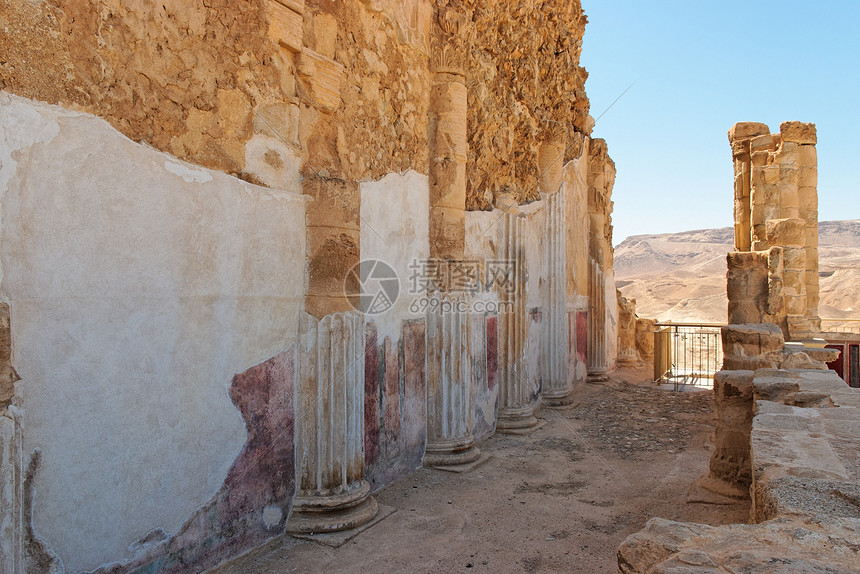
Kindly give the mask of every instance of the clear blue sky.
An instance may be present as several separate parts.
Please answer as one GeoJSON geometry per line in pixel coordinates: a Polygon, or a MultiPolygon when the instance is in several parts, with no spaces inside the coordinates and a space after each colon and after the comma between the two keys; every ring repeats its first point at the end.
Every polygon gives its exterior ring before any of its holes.
{"type": "Polygon", "coordinates": [[[606,139],[617,168],[614,202],[615,245],[630,235],[671,232],[732,225],[732,157],[726,133],[738,121],[763,121],[776,133],[781,122],[793,120],[816,123],[818,131],[819,185],[819,220],[860,219],[860,1],[784,1],[618,0],[581,0],[588,18],[581,62],[589,72],[586,88],[595,119],[634,81],[634,85],[597,123],[592,136],[606,139]]]}

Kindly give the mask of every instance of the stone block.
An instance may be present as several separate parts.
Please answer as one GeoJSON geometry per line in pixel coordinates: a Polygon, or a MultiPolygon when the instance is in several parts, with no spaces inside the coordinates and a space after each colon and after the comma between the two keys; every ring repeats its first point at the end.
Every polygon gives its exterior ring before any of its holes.
{"type": "Polygon", "coordinates": [[[775,246],[768,249],[766,253],[768,271],[770,275],[776,274],[781,275],[784,269],[784,248],[780,246],[775,246]]]}
{"type": "Polygon", "coordinates": [[[797,218],[787,218],[783,219],[771,219],[766,222],[766,236],[768,243],[785,247],[803,247],[805,242],[805,222],[797,218]]]}
{"type": "Polygon", "coordinates": [[[359,263],[359,253],[360,235],[358,230],[312,227],[308,231],[308,295],[323,296],[335,299],[347,297],[347,293],[357,292],[359,285],[347,285],[347,275],[354,265],[359,263]]]}
{"type": "Polygon", "coordinates": [[[781,165],[787,165],[796,166],[798,161],[799,155],[798,144],[791,142],[782,142],[777,153],[774,155],[774,163],[781,165]]]}
{"type": "MultiPolygon", "coordinates": [[[[800,186],[798,190],[798,203],[802,210],[809,211],[817,211],[818,207],[818,196],[816,187],[812,186],[800,186]]],[[[810,168],[806,168],[802,171],[812,170],[813,173],[809,174],[801,174],[799,181],[804,181],[808,182],[811,178],[817,180],[817,169],[810,168]]]]}
{"type": "Polygon", "coordinates": [[[807,167],[817,167],[817,151],[815,145],[802,145],[798,147],[798,164],[807,167]]]}
{"type": "Polygon", "coordinates": [[[762,151],[751,154],[751,163],[753,167],[763,167],[769,164],[770,156],[769,152],[762,151]]]}
{"type": "Polygon", "coordinates": [[[808,187],[814,190],[817,186],[818,180],[818,172],[817,167],[803,166],[799,170],[798,185],[801,188],[808,187]]]}
{"type": "Polygon", "coordinates": [[[360,197],[359,188],[357,183],[334,178],[324,178],[316,176],[306,179],[302,182],[303,192],[314,199],[308,203],[307,212],[307,223],[309,227],[317,227],[338,228],[352,230],[358,230],[360,225],[360,197]]]}
{"type": "Polygon", "coordinates": [[[297,73],[301,83],[308,97],[321,108],[328,111],[332,111],[338,108],[341,102],[340,91],[340,84],[344,74],[344,66],[332,59],[307,48],[301,52],[297,59],[297,73]]]}
{"type": "Polygon", "coordinates": [[[785,269],[794,270],[805,269],[807,260],[806,254],[806,250],[802,248],[789,248],[784,250],[784,261],[785,269]]]}
{"type": "Polygon", "coordinates": [[[300,14],[304,13],[305,0],[276,0],[277,2],[290,9],[300,14]]]}
{"type": "Polygon", "coordinates": [[[767,295],[768,287],[768,276],[766,268],[763,267],[750,270],[730,269],[727,274],[727,296],[730,301],[758,301],[767,295]]]}
{"type": "Polygon", "coordinates": [[[779,168],[780,172],[780,183],[781,195],[783,195],[782,191],[786,186],[790,186],[796,190],[799,180],[799,170],[796,166],[784,164],[780,164],[779,168]]]}
{"type": "Polygon", "coordinates": [[[291,2],[279,0],[269,0],[268,4],[269,18],[269,28],[268,33],[269,37],[291,52],[300,52],[302,48],[303,26],[303,18],[301,12],[294,9],[288,5],[295,4],[303,4],[303,2],[291,2]]]}
{"type": "Polygon", "coordinates": [[[818,254],[819,256],[817,247],[809,247],[809,246],[805,248],[805,268],[808,274],[813,272],[817,278],[818,262],[819,264],[818,254]]]}
{"type": "Polygon", "coordinates": [[[775,151],[777,147],[770,134],[765,134],[753,138],[750,143],[750,151],[754,153],[764,151],[766,152],[775,151]]]}
{"type": "Polygon", "coordinates": [[[783,122],[780,126],[780,134],[784,142],[792,142],[800,144],[817,144],[816,127],[814,123],[805,123],[794,121],[790,122],[783,122]]]}
{"type": "Polygon", "coordinates": [[[325,57],[331,59],[335,58],[335,52],[337,41],[337,34],[338,30],[337,21],[334,16],[324,13],[313,14],[311,30],[306,30],[305,36],[310,36],[308,45],[315,51],[325,57]]]}
{"type": "Polygon", "coordinates": [[[794,315],[804,315],[806,312],[806,295],[794,297],[788,296],[785,297],[786,312],[789,316],[794,315]]]}
{"type": "MultiPolygon", "coordinates": [[[[739,160],[744,160],[749,161],[750,145],[749,140],[736,140],[731,142],[731,146],[733,157],[739,160]]],[[[738,166],[735,168],[738,169],[738,166]]]]}
{"type": "Polygon", "coordinates": [[[736,270],[766,269],[767,265],[767,260],[761,252],[752,251],[746,252],[735,251],[727,254],[727,265],[729,270],[738,269],[736,270]]]}
{"type": "Polygon", "coordinates": [[[757,122],[738,122],[729,130],[728,135],[730,142],[745,139],[751,139],[757,136],[770,133],[769,127],[766,124],[757,122]]]}
{"type": "Polygon", "coordinates": [[[734,324],[721,327],[721,334],[724,350],[727,356],[732,355],[752,357],[759,356],[772,351],[780,351],[784,346],[784,337],[778,326],[761,322],[760,324],[734,324]]]}
{"type": "Polygon", "coordinates": [[[759,304],[753,301],[737,301],[730,299],[728,305],[728,320],[729,324],[735,324],[758,323],[762,321],[762,310],[759,304]]]}
{"type": "Polygon", "coordinates": [[[764,179],[764,184],[776,184],[780,181],[781,173],[780,166],[771,164],[766,166],[762,168],[762,172],[764,179]]]}

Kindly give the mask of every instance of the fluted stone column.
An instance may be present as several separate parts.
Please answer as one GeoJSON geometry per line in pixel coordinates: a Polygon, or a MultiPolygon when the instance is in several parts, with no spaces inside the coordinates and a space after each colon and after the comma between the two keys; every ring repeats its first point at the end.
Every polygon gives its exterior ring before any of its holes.
{"type": "MultiPolygon", "coordinates": [[[[431,258],[452,261],[464,259],[465,245],[466,160],[468,154],[466,66],[468,49],[466,29],[469,25],[468,17],[454,10],[443,8],[437,12],[434,21],[430,64],[432,73],[428,123],[430,154],[429,170],[430,198],[429,237],[431,258]]],[[[464,294],[444,293],[432,294],[434,304],[429,307],[426,321],[427,347],[427,439],[424,465],[449,467],[472,463],[480,458],[480,451],[473,446],[469,349],[469,315],[468,302],[464,294]]]]}
{"type": "Polygon", "coordinates": [[[541,392],[543,401],[550,405],[559,405],[568,404],[571,400],[572,387],[568,379],[569,327],[567,308],[566,225],[565,218],[566,192],[563,188],[545,197],[547,218],[546,229],[546,261],[547,275],[544,290],[544,326],[541,352],[542,382],[541,392]]]}
{"type": "Polygon", "coordinates": [[[318,320],[306,313],[301,323],[299,373],[296,400],[295,436],[298,486],[287,528],[292,533],[326,533],[357,527],[370,521],[377,515],[378,504],[370,494],[370,485],[364,478],[364,320],[361,313],[353,311],[330,314],[318,320]]]}
{"type": "Polygon", "coordinates": [[[592,259],[590,265],[589,284],[588,335],[587,360],[588,382],[607,381],[608,375],[605,352],[605,285],[604,274],[597,262],[592,259]]]}
{"type": "Polygon", "coordinates": [[[22,411],[10,404],[0,416],[0,573],[5,574],[24,574],[27,570],[25,555],[24,479],[25,469],[22,441],[22,411]]]}
{"type": "Polygon", "coordinates": [[[527,272],[525,252],[525,220],[512,197],[504,194],[500,197],[497,207],[505,212],[500,221],[500,233],[498,258],[511,268],[513,284],[507,283],[499,288],[500,309],[499,316],[499,403],[496,430],[502,433],[523,433],[532,431],[538,423],[530,402],[532,388],[529,379],[526,359],[528,338],[528,318],[526,306],[526,286],[527,272]]]}
{"type": "Polygon", "coordinates": [[[426,315],[427,359],[427,438],[424,464],[430,466],[452,466],[472,463],[480,457],[480,450],[474,446],[473,423],[471,400],[470,341],[468,308],[469,302],[465,294],[436,293],[426,315]]]}

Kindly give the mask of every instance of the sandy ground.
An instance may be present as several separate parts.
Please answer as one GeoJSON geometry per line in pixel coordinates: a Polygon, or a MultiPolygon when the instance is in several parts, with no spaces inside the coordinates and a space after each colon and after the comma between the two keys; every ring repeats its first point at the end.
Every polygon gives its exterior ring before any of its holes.
{"type": "Polygon", "coordinates": [[[486,464],[465,475],[423,468],[375,494],[379,503],[396,508],[395,513],[337,549],[284,536],[217,570],[218,574],[317,572],[585,572],[617,572],[616,549],[626,536],[641,529],[648,518],[653,516],[718,525],[748,520],[748,502],[723,505],[686,502],[689,486],[707,470],[714,424],[712,392],[674,393],[656,389],[648,380],[647,368],[616,370],[610,383],[585,385],[575,406],[557,409],[541,408],[539,418],[547,424],[529,437],[496,435],[479,444],[481,449],[493,456],[486,464]]]}

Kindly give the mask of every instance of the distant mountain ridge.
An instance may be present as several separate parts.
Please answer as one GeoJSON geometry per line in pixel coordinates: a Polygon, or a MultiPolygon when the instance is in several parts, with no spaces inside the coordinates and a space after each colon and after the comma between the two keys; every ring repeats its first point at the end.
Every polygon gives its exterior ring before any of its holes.
{"type": "MultiPolygon", "coordinates": [[[[655,317],[663,320],[721,322],[726,320],[727,299],[725,293],[726,253],[734,249],[734,233],[731,227],[714,229],[702,229],[676,233],[630,236],[615,248],[614,268],[618,287],[624,295],[637,298],[637,312],[640,317],[655,317]]],[[[821,275],[821,317],[835,317],[860,316],[860,219],[819,222],[819,267],[821,275]]]]}

